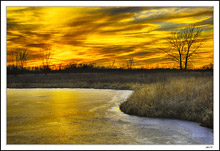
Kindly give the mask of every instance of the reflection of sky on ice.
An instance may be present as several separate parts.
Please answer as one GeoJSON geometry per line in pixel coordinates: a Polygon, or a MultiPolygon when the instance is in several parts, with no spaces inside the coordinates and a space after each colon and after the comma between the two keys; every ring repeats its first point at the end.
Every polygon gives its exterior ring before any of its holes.
{"type": "Polygon", "coordinates": [[[128,90],[116,90],[78,89],[7,89],[7,139],[9,144],[13,143],[22,144],[76,144],[213,144],[213,134],[211,129],[200,127],[198,123],[185,121],[165,119],[158,119],[133,116],[125,114],[118,109],[119,104],[127,98],[132,92],[128,90]]]}

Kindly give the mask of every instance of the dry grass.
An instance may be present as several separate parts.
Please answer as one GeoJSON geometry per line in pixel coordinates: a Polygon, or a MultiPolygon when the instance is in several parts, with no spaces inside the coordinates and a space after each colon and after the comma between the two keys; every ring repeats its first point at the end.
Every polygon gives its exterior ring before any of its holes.
{"type": "Polygon", "coordinates": [[[179,79],[175,78],[171,80],[164,82],[149,84],[147,84],[140,88],[135,90],[128,100],[120,105],[120,109],[124,112],[129,114],[150,117],[175,118],[200,122],[204,126],[212,128],[213,126],[213,81],[212,77],[206,77],[198,78],[192,77],[190,78],[183,78],[179,79]]]}
{"type": "Polygon", "coordinates": [[[41,87],[50,88],[88,88],[103,88],[126,89],[134,89],[132,85],[139,85],[148,84],[167,81],[174,78],[180,79],[183,78],[189,78],[193,77],[198,78],[203,77],[212,76],[212,72],[208,72],[204,71],[203,72],[193,71],[184,72],[176,71],[152,71],[138,72],[132,71],[134,72],[115,72],[81,73],[48,73],[47,75],[39,73],[34,74],[27,74],[7,75],[7,87],[10,88],[36,88],[34,87],[43,88],[41,87]]]}

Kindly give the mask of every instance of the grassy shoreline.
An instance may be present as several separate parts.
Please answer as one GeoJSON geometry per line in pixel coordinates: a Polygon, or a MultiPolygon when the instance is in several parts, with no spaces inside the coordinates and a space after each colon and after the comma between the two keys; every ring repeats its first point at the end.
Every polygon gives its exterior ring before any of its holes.
{"type": "Polygon", "coordinates": [[[193,121],[200,122],[202,126],[213,128],[213,73],[209,71],[210,72],[163,72],[146,73],[129,73],[125,74],[121,73],[53,73],[45,75],[46,74],[35,74],[7,75],[7,88],[85,88],[106,89],[129,90],[134,90],[134,93],[124,102],[120,106],[121,111],[128,114],[147,117],[172,118],[193,121]]]}
{"type": "Polygon", "coordinates": [[[191,121],[195,121],[201,123],[201,125],[209,128],[213,128],[213,84],[212,80],[208,79],[201,78],[199,79],[191,78],[189,79],[185,79],[168,81],[163,83],[158,83],[147,85],[140,89],[136,89],[133,94],[129,97],[127,101],[123,102],[120,106],[121,111],[128,114],[149,117],[167,118],[187,120],[191,121]],[[206,80],[206,82],[203,81],[206,80]]]}

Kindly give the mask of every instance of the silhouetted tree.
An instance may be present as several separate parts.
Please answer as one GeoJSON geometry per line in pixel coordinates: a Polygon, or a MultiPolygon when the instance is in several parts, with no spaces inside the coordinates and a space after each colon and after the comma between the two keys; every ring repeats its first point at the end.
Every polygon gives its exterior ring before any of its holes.
{"type": "Polygon", "coordinates": [[[19,73],[21,70],[23,73],[24,69],[24,68],[28,59],[29,56],[28,51],[26,48],[15,48],[11,50],[8,54],[10,57],[9,56],[12,65],[7,67],[8,72],[9,72],[15,75],[16,77],[17,73],[19,73]]]}
{"type": "Polygon", "coordinates": [[[29,56],[28,51],[26,48],[18,48],[18,58],[20,62],[20,66],[22,70],[23,70],[23,69],[26,64],[26,62],[29,56]]]}
{"type": "Polygon", "coordinates": [[[212,70],[213,68],[213,63],[209,63],[211,64],[205,65],[203,66],[202,69],[207,70],[212,70]]]}
{"type": "Polygon", "coordinates": [[[205,40],[200,38],[202,30],[202,28],[200,28],[193,26],[189,26],[177,32],[172,32],[170,37],[167,38],[168,44],[169,44],[168,48],[161,48],[161,50],[167,54],[170,59],[178,63],[181,70],[182,69],[187,69],[189,60],[191,59],[193,55],[197,53],[198,49],[201,47],[202,43],[205,40]]]}
{"type": "Polygon", "coordinates": [[[19,55],[16,54],[17,50],[16,48],[12,48],[14,49],[10,49],[12,50],[6,54],[10,57],[7,59],[11,58],[10,59],[12,65],[7,67],[7,72],[13,73],[14,75],[15,76],[16,76],[18,68],[17,66],[18,64],[18,57],[15,57],[19,55]]]}
{"type": "Polygon", "coordinates": [[[14,66],[14,62],[15,62],[15,66],[16,68],[20,67],[22,70],[26,64],[27,61],[29,56],[28,51],[26,48],[16,48],[14,49],[10,52],[11,63],[12,61],[12,66],[14,66]]]}
{"type": "Polygon", "coordinates": [[[12,49],[10,54],[11,56],[12,67],[13,66],[15,66],[17,69],[19,67],[20,59],[19,61],[20,56],[19,58],[20,53],[20,49],[22,48],[16,48],[12,49]]]}
{"type": "Polygon", "coordinates": [[[134,65],[134,61],[133,57],[130,57],[127,61],[126,59],[126,63],[127,69],[132,69],[133,63],[134,65]]]}
{"type": "Polygon", "coordinates": [[[62,70],[62,66],[63,66],[61,62],[59,65],[59,70],[61,71],[62,70]]]}
{"type": "Polygon", "coordinates": [[[194,54],[196,54],[197,51],[201,46],[203,40],[198,38],[200,37],[202,30],[202,28],[196,28],[193,26],[186,28],[182,31],[184,40],[185,40],[186,45],[185,54],[185,71],[187,68],[188,62],[194,54]]]}
{"type": "Polygon", "coordinates": [[[51,56],[51,47],[48,45],[46,45],[41,51],[41,56],[43,67],[43,68],[46,72],[45,73],[49,70],[50,70],[51,56]]]}
{"type": "Polygon", "coordinates": [[[110,66],[111,69],[115,68],[114,63],[115,65],[115,60],[113,60],[112,64],[110,66]]]}
{"type": "Polygon", "coordinates": [[[10,58],[10,59],[12,66],[16,66],[14,65],[15,57],[15,49],[12,49],[11,51],[6,54],[11,57],[10,58]]]}

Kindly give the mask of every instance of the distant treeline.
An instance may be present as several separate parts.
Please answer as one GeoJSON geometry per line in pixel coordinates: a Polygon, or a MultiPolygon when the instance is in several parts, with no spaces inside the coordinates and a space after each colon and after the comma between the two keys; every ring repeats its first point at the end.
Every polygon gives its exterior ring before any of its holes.
{"type": "MultiPolygon", "coordinates": [[[[46,73],[44,74],[51,73],[65,73],[72,72],[70,73],[79,72],[116,72],[114,71],[121,72],[132,72],[155,71],[179,71],[181,70],[180,69],[175,68],[169,69],[171,68],[156,68],[152,69],[138,68],[115,68],[100,66],[98,67],[93,64],[70,64],[68,65],[59,67],[54,69],[52,66],[42,66],[36,67],[38,66],[32,67],[26,67],[28,68],[23,67],[23,68],[12,65],[11,66],[7,66],[7,74],[11,74],[30,73],[46,73]]],[[[207,65],[200,69],[194,69],[182,70],[180,71],[184,72],[191,71],[196,71],[213,70],[213,65],[207,65]]]]}

